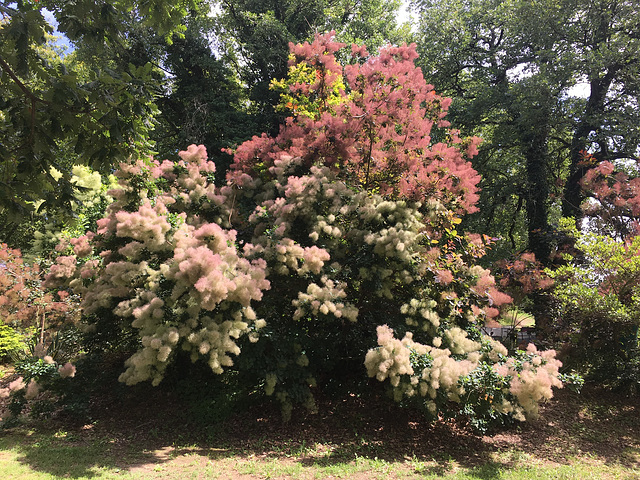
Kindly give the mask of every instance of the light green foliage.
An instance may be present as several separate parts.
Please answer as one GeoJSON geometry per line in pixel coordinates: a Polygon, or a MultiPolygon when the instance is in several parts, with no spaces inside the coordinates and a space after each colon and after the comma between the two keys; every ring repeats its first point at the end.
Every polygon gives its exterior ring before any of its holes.
{"type": "Polygon", "coordinates": [[[554,291],[566,306],[580,310],[606,313],[612,322],[622,322],[640,325],[640,236],[636,236],[627,242],[618,241],[610,237],[590,233],[578,234],[574,231],[577,236],[576,247],[580,253],[579,257],[549,273],[560,282],[554,291]]]}
{"type": "Polygon", "coordinates": [[[0,362],[5,362],[10,360],[12,354],[25,348],[24,337],[13,328],[7,325],[0,324],[0,362]]]}
{"type": "Polygon", "coordinates": [[[567,257],[568,263],[548,273],[556,280],[555,294],[563,305],[560,314],[562,328],[569,334],[563,338],[570,343],[569,359],[585,370],[590,377],[607,385],[623,387],[636,391],[640,382],[640,338],[639,334],[640,318],[640,236],[636,236],[625,242],[593,233],[579,233],[571,226],[576,242],[577,255],[567,257]]]}
{"type": "Polygon", "coordinates": [[[290,42],[296,43],[311,40],[314,34],[335,30],[339,41],[361,44],[366,43],[372,51],[389,43],[398,45],[409,40],[408,28],[399,28],[395,19],[401,2],[394,0],[341,0],[329,2],[318,0],[234,0],[220,2],[221,13],[218,17],[218,40],[230,57],[236,59],[231,63],[236,65],[238,77],[248,86],[252,108],[263,131],[277,132],[278,125],[285,118],[274,112],[274,108],[279,102],[279,93],[270,91],[269,86],[272,80],[285,78],[287,74],[287,64],[290,42]]]}
{"type": "MultiPolygon", "coordinates": [[[[113,200],[107,192],[117,186],[117,180],[113,174],[103,177],[97,172],[86,166],[76,165],[71,168],[71,180],[73,199],[69,205],[72,217],[57,210],[50,212],[46,209],[41,212],[48,221],[42,220],[31,225],[33,240],[31,251],[36,256],[46,259],[50,257],[61,240],[82,236],[88,231],[95,230],[97,220],[103,216],[106,208],[113,200]]],[[[57,172],[52,170],[52,176],[61,175],[57,172]]]]}
{"type": "MultiPolygon", "coordinates": [[[[298,84],[313,84],[317,82],[322,73],[309,64],[300,62],[289,67],[287,78],[279,80],[274,79],[271,83],[270,88],[280,93],[280,103],[275,107],[277,111],[291,112],[296,115],[309,117],[317,120],[324,111],[333,111],[333,107],[345,101],[342,93],[346,88],[342,79],[337,79],[330,84],[331,92],[316,92],[312,90],[303,95],[291,92],[291,86],[298,84]]],[[[290,60],[295,60],[295,56],[290,55],[290,60]]]]}

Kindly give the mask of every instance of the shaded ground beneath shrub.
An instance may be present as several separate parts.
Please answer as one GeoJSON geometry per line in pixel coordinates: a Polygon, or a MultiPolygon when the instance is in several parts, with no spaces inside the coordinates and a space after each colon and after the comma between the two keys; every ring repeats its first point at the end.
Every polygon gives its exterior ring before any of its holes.
{"type": "Polygon", "coordinates": [[[278,409],[269,404],[255,404],[244,411],[232,414],[223,420],[215,420],[216,407],[210,407],[205,416],[194,415],[193,406],[175,393],[142,386],[136,390],[118,390],[117,394],[100,397],[94,401],[92,421],[85,423],[57,417],[44,421],[26,421],[23,425],[0,433],[0,461],[7,450],[18,450],[20,462],[36,471],[73,478],[97,476],[96,468],[149,478],[183,478],[186,472],[197,472],[184,478],[338,478],[347,476],[353,479],[376,478],[370,470],[380,467],[379,478],[419,478],[427,475],[444,476],[457,468],[470,469],[478,473],[472,478],[504,478],[501,473],[524,463],[540,467],[556,467],[581,462],[614,466],[628,478],[640,478],[640,400],[588,388],[579,395],[567,390],[557,390],[555,398],[542,407],[540,419],[481,436],[474,433],[461,422],[443,421],[431,424],[414,413],[399,409],[382,397],[364,399],[349,395],[337,402],[319,401],[319,414],[295,413],[291,422],[283,423],[278,409]],[[44,454],[46,450],[54,456],[57,448],[60,455],[75,456],[69,465],[61,465],[44,454]]]}

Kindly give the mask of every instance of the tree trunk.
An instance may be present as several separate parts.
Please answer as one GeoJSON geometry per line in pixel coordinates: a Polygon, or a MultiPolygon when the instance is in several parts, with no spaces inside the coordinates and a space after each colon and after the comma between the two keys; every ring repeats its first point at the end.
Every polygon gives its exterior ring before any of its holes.
{"type": "Polygon", "coordinates": [[[546,136],[541,132],[536,132],[525,146],[525,153],[527,172],[527,185],[528,189],[526,203],[528,230],[528,247],[535,255],[537,260],[544,264],[548,263],[551,250],[549,231],[548,209],[549,189],[547,173],[548,159],[546,148],[546,136]]]}
{"type": "MultiPolygon", "coordinates": [[[[40,328],[40,344],[44,345],[45,324],[46,318],[46,314],[43,307],[42,312],[42,314],[40,328]]],[[[39,313],[40,308],[39,306],[38,311],[39,313]]]]}
{"type": "MultiPolygon", "coordinates": [[[[581,181],[589,167],[584,161],[584,155],[589,149],[590,144],[589,135],[593,132],[597,133],[601,124],[601,118],[604,113],[606,96],[614,79],[622,66],[613,62],[601,70],[590,74],[589,82],[590,86],[590,94],[584,111],[574,131],[570,151],[570,163],[568,180],[565,186],[562,208],[563,216],[575,218],[578,228],[580,228],[582,217],[581,204],[585,197],[582,191],[581,181]]],[[[596,45],[605,44],[609,38],[609,20],[608,11],[600,12],[599,25],[593,33],[592,43],[596,45]]]]}

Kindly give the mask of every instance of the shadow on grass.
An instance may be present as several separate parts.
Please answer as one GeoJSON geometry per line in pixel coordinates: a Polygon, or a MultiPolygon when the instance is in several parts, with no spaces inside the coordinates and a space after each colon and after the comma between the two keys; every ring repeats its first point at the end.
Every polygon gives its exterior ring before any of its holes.
{"type": "Polygon", "coordinates": [[[488,480],[504,478],[510,470],[523,466],[528,455],[546,462],[571,463],[573,458],[583,456],[611,465],[622,465],[626,468],[640,468],[640,411],[638,399],[621,399],[596,393],[587,393],[581,397],[565,391],[544,408],[540,421],[481,437],[455,422],[429,423],[409,411],[401,410],[379,398],[361,399],[350,397],[340,402],[323,402],[318,416],[301,414],[288,423],[282,423],[277,408],[269,405],[256,405],[221,421],[193,417],[180,399],[158,389],[117,399],[106,399],[99,405],[100,413],[90,425],[71,425],[59,422],[37,424],[0,433],[0,450],[16,452],[18,461],[35,471],[66,478],[95,477],[106,471],[128,471],[162,465],[181,456],[192,455],[212,461],[230,459],[284,460],[297,463],[304,469],[346,467],[364,459],[370,465],[380,462],[402,466],[409,475],[445,477],[455,468],[464,468],[468,477],[488,480]],[[509,458],[508,452],[525,452],[524,456],[509,458]]]}
{"type": "MultiPolygon", "coordinates": [[[[551,403],[543,407],[540,420],[522,425],[517,436],[518,448],[550,461],[562,464],[567,463],[574,457],[587,457],[598,460],[607,465],[640,469],[640,396],[628,397],[612,392],[591,388],[587,388],[579,395],[567,390],[558,391],[551,403]]],[[[498,434],[491,439],[493,444],[499,449],[509,446],[510,436],[498,434]]]]}
{"type": "MultiPolygon", "coordinates": [[[[112,450],[108,443],[102,440],[88,440],[84,439],[80,441],[54,438],[42,432],[28,434],[18,429],[14,429],[5,433],[0,438],[0,450],[15,452],[17,461],[28,466],[33,471],[49,474],[57,478],[92,478],[100,475],[100,471],[124,469],[129,468],[129,460],[119,452],[112,450]]],[[[154,454],[138,452],[135,456],[137,462],[143,463],[156,461],[154,454]]]]}

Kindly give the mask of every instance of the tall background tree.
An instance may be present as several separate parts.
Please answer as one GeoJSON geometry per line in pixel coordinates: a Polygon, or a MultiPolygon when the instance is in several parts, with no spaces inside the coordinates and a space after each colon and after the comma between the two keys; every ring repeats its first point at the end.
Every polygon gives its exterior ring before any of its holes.
{"type": "Polygon", "coordinates": [[[195,3],[190,0],[174,2],[170,5],[163,1],[138,2],[128,1],[43,1],[0,2],[0,237],[9,241],[25,217],[35,210],[69,205],[72,195],[70,166],[74,163],[88,164],[99,170],[109,170],[116,161],[125,159],[133,153],[150,151],[148,137],[155,108],[153,103],[155,79],[154,66],[148,61],[132,62],[131,50],[137,40],[130,27],[155,30],[168,41],[183,30],[181,20],[195,3]],[[53,30],[43,16],[46,8],[58,23],[58,30],[66,36],[76,49],[76,62],[51,53],[47,35],[53,30]],[[52,174],[52,166],[62,175],[52,174]]]}
{"type": "Polygon", "coordinates": [[[579,185],[589,166],[586,161],[585,152],[592,154],[596,162],[613,161],[637,158],[640,153],[640,36],[640,3],[636,0],[625,1],[615,0],[593,0],[589,2],[574,2],[575,13],[571,25],[569,41],[575,52],[581,78],[588,86],[588,97],[578,110],[571,140],[569,172],[563,198],[563,215],[578,218],[582,217],[580,209],[584,195],[579,185]]]}
{"type": "Polygon", "coordinates": [[[638,1],[594,0],[586,2],[573,0],[542,0],[533,2],[516,0],[466,0],[454,1],[426,0],[413,3],[420,16],[418,32],[422,66],[428,80],[456,100],[450,112],[466,133],[480,134],[485,140],[474,165],[483,176],[480,209],[474,226],[506,240],[501,254],[528,248],[546,263],[553,248],[553,225],[561,214],[580,221],[583,196],[580,183],[587,166],[583,161],[585,152],[593,153],[597,161],[635,157],[640,143],[638,132],[638,20],[638,1]]]}
{"type": "Polygon", "coordinates": [[[219,170],[224,171],[230,161],[230,156],[221,150],[237,145],[250,138],[258,129],[257,120],[246,106],[248,98],[225,57],[213,51],[209,43],[213,30],[212,19],[205,14],[194,14],[187,18],[185,35],[166,46],[163,66],[166,74],[162,92],[157,99],[159,110],[156,127],[151,135],[159,156],[163,158],[175,158],[177,145],[204,144],[210,153],[209,158],[215,161],[219,170]]]}

